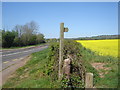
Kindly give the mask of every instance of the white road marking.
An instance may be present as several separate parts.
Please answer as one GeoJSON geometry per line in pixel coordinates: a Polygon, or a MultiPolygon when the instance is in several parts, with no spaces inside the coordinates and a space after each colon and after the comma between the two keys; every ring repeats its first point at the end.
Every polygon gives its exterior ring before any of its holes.
{"type": "Polygon", "coordinates": [[[1,56],[7,56],[17,54],[21,52],[17,52],[15,53],[4,55],[1,56]]]}
{"type": "Polygon", "coordinates": [[[17,54],[25,52],[33,51],[34,49],[26,51],[25,51],[13,53],[4,55],[1,56],[7,56],[17,54]]]}
{"type": "Polygon", "coordinates": [[[4,61],[6,62],[2,62],[4,63],[8,63],[10,61],[4,61]]]}
{"type": "MultiPolygon", "coordinates": [[[[23,58],[18,58],[16,59],[11,60],[14,61],[25,59],[23,58]]],[[[2,62],[5,64],[11,62],[9,61],[4,61],[6,62],[2,62]]]]}
{"type": "Polygon", "coordinates": [[[16,61],[20,59],[14,59],[11,61],[16,61]]]}
{"type": "MultiPolygon", "coordinates": [[[[28,52],[36,50],[40,50],[38,49],[33,49],[29,50],[20,52],[12,53],[11,54],[1,55],[0,57],[4,56],[8,56],[21,53],[28,52]]],[[[45,47],[41,47],[40,49],[44,48],[48,47],[47,46],[45,47]]]]}
{"type": "Polygon", "coordinates": [[[25,58],[20,58],[20,60],[21,60],[25,58]]]}

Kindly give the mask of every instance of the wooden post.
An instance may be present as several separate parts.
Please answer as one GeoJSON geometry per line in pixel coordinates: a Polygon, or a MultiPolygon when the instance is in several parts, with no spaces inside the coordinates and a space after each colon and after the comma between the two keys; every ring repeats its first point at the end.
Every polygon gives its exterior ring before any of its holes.
{"type": "Polygon", "coordinates": [[[93,73],[86,73],[85,82],[85,88],[93,88],[93,73]]]}
{"type": "Polygon", "coordinates": [[[64,23],[61,23],[60,26],[60,42],[59,55],[59,73],[58,77],[59,75],[59,80],[61,80],[62,74],[62,70],[61,72],[62,68],[61,70],[62,66],[61,68],[62,64],[61,66],[63,59],[63,46],[64,34],[64,23]]]}
{"type": "Polygon", "coordinates": [[[68,32],[68,28],[64,28],[64,23],[60,23],[60,42],[59,55],[59,69],[58,74],[59,72],[58,79],[61,80],[62,78],[62,64],[63,58],[63,54],[64,40],[64,32],[68,32]]]}

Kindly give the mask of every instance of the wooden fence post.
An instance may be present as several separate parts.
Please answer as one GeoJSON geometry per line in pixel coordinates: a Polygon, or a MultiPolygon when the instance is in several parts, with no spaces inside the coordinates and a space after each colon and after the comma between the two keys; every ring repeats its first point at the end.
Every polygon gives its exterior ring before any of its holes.
{"type": "Polygon", "coordinates": [[[85,82],[85,88],[93,88],[93,73],[86,73],[85,82]]]}

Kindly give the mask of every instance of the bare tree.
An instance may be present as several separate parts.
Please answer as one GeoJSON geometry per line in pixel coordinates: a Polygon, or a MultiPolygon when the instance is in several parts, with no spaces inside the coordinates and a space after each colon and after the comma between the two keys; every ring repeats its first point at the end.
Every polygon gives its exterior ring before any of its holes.
{"type": "Polygon", "coordinates": [[[18,37],[21,37],[22,34],[27,33],[32,34],[36,34],[37,33],[39,29],[39,25],[34,21],[29,22],[31,23],[27,23],[24,25],[16,25],[14,28],[15,31],[18,32],[18,37]]]}
{"type": "Polygon", "coordinates": [[[29,23],[29,27],[32,33],[32,34],[36,34],[38,32],[39,26],[36,22],[32,21],[29,23]]]}
{"type": "Polygon", "coordinates": [[[21,38],[22,32],[22,30],[23,26],[21,25],[16,25],[14,28],[14,29],[17,33],[19,38],[20,36],[21,38]]]}
{"type": "Polygon", "coordinates": [[[27,23],[23,26],[22,31],[23,31],[22,38],[21,38],[24,43],[26,44],[30,43],[33,35],[37,34],[37,32],[39,28],[38,24],[36,22],[32,21],[29,23],[27,23]]]}
{"type": "Polygon", "coordinates": [[[27,45],[32,42],[35,42],[33,43],[38,42],[40,41],[38,37],[40,37],[41,41],[43,40],[44,36],[40,35],[37,34],[39,33],[37,33],[39,29],[39,26],[36,22],[32,21],[28,23],[27,23],[24,25],[16,25],[14,29],[18,34],[18,38],[20,38],[21,42],[25,45],[27,45]],[[33,40],[37,38],[37,40],[33,41],[33,40]],[[35,35],[39,35],[37,36],[35,38],[35,35]]]}

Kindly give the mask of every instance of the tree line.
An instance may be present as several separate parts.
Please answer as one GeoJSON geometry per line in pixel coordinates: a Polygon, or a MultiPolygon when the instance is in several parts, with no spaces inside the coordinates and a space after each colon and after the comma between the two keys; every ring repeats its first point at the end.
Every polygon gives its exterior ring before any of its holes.
{"type": "Polygon", "coordinates": [[[87,37],[83,37],[75,38],[71,38],[74,40],[96,40],[109,39],[120,39],[120,35],[99,35],[101,36],[97,36],[87,37]]]}
{"type": "Polygon", "coordinates": [[[27,23],[24,25],[16,25],[12,31],[4,30],[1,31],[2,35],[2,47],[7,48],[14,47],[18,47],[30,45],[34,45],[38,44],[45,43],[44,35],[38,32],[39,28],[39,26],[36,22],[32,21],[28,23],[27,23]]]}

